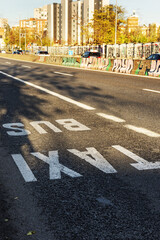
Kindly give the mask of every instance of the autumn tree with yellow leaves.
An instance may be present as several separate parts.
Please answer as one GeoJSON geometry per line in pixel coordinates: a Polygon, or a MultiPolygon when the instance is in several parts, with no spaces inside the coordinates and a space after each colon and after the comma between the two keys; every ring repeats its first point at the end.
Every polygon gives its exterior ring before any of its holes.
{"type": "MultiPolygon", "coordinates": [[[[87,35],[86,37],[87,39],[89,34],[90,39],[92,39],[92,43],[97,44],[112,44],[114,43],[115,29],[116,8],[116,6],[112,5],[111,5],[104,7],[99,10],[95,10],[92,22],[85,26],[83,30],[83,34],[85,35],[86,34],[87,35]],[[87,30],[90,29],[90,31],[87,30]]],[[[117,35],[118,37],[117,42],[120,41],[121,31],[121,26],[126,23],[125,18],[125,9],[120,6],[118,6],[117,9],[117,17],[118,15],[117,22],[117,35]]]]}

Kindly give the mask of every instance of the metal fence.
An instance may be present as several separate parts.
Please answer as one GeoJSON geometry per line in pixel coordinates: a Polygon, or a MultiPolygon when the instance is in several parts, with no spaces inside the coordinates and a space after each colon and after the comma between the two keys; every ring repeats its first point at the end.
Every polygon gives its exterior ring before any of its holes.
{"type": "MultiPolygon", "coordinates": [[[[63,47],[59,46],[47,47],[43,47],[43,50],[48,50],[51,56],[52,55],[58,55],[62,56],[63,55],[80,56],[86,51],[96,50],[97,51],[101,53],[103,57],[108,58],[114,58],[115,54],[115,45],[89,45],[87,46],[65,46],[63,47]]],[[[141,43],[135,44],[131,43],[127,44],[116,45],[116,57],[119,58],[126,58],[137,59],[141,58],[144,59],[148,57],[150,55],[154,53],[160,53],[160,42],[156,42],[158,43],[144,43],[146,44],[141,43]]],[[[37,49],[40,47],[36,47],[37,49]]]]}
{"type": "Polygon", "coordinates": [[[89,46],[71,46],[67,47],[69,46],[61,47],[57,46],[53,47],[48,47],[48,50],[50,54],[57,55],[72,55],[70,56],[75,55],[73,56],[77,55],[81,55],[86,51],[94,50],[99,51],[101,51],[101,46],[97,45],[96,46],[92,46],[88,45],[89,46]]]}

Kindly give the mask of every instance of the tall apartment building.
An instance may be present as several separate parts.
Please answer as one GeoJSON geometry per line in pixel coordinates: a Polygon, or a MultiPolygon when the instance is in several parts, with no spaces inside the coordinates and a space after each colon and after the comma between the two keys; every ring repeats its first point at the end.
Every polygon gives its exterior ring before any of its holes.
{"type": "Polygon", "coordinates": [[[62,44],[63,44],[67,45],[71,43],[71,12],[72,0],[61,0],[61,40],[62,44]]]}
{"type": "Polygon", "coordinates": [[[95,10],[99,10],[102,7],[109,5],[109,0],[84,0],[84,24],[86,24],[92,21],[94,12],[95,10]]]}
{"type": "MultiPolygon", "coordinates": [[[[109,5],[109,0],[84,0],[84,26],[87,25],[87,24],[92,22],[94,13],[95,10],[99,10],[99,9],[108,5],[109,5]]],[[[83,36],[83,41],[84,43],[90,41],[94,40],[91,38],[87,39],[84,37],[83,36]]],[[[87,30],[91,33],[93,33],[93,30],[91,29],[87,30]]]]}
{"type": "Polygon", "coordinates": [[[79,0],[75,2],[72,2],[71,11],[71,42],[72,44],[76,44],[81,45],[82,43],[82,33],[83,17],[83,2],[79,0]]]}
{"type": "Polygon", "coordinates": [[[99,9],[108,5],[109,5],[109,0],[96,0],[95,3],[95,10],[99,10],[99,9]]]}
{"type": "Polygon", "coordinates": [[[69,0],[61,0],[61,4],[54,3],[47,6],[48,15],[47,19],[48,29],[48,35],[51,40],[52,41],[56,43],[62,43],[60,44],[65,45],[76,44],[81,45],[84,40],[85,43],[85,39],[83,39],[82,34],[82,25],[86,24],[92,21],[94,12],[96,9],[98,10],[102,7],[109,5],[109,0],[79,0],[75,1],[69,0]]]}
{"type": "Polygon", "coordinates": [[[34,11],[34,18],[37,19],[47,19],[47,5],[39,8],[35,8],[34,11]]]}
{"type": "Polygon", "coordinates": [[[47,19],[47,24],[48,36],[51,41],[52,42],[57,43],[61,43],[61,4],[56,3],[52,3],[54,4],[47,5],[47,10],[48,14],[47,19]]]}

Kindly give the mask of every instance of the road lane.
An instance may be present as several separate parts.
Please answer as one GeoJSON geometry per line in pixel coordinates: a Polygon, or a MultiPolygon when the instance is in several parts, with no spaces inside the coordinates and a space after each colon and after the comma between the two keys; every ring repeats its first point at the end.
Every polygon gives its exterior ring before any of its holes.
{"type": "Polygon", "coordinates": [[[159,100],[159,95],[153,95],[145,93],[142,89],[147,88],[160,90],[160,79],[136,78],[132,76],[120,75],[116,75],[108,73],[100,73],[89,71],[65,68],[54,66],[47,66],[30,63],[33,69],[31,71],[26,69],[21,70],[20,62],[11,61],[17,65],[12,69],[7,66],[3,66],[7,73],[38,85],[78,101],[83,102],[87,105],[90,105],[100,111],[101,113],[102,109],[104,114],[111,115],[125,120],[128,124],[140,127],[144,127],[147,129],[158,133],[160,128],[159,113],[160,113],[159,100]],[[64,72],[64,68],[66,73],[74,75],[74,77],[59,75],[54,74],[55,70],[58,71],[64,72]]]}
{"type": "MultiPolygon", "coordinates": [[[[159,239],[159,215],[160,211],[159,202],[159,176],[160,170],[155,163],[159,161],[160,151],[159,147],[160,139],[148,137],[125,128],[123,122],[115,122],[97,115],[100,109],[89,111],[46,93],[0,74],[0,120],[1,134],[0,145],[3,152],[0,156],[0,181],[4,184],[10,206],[7,215],[14,230],[10,234],[11,240],[28,239],[27,232],[34,231],[33,239],[42,240],[94,239],[138,239],[154,239],[159,239]],[[37,181],[26,182],[20,170],[13,159],[18,153],[18,158],[23,158],[22,163],[27,164],[37,181]],[[144,164],[152,163],[149,170],[139,170],[135,168],[137,159],[142,160],[144,164]],[[126,153],[130,152],[128,156],[120,152],[116,146],[126,153]],[[19,202],[13,202],[14,197],[19,197],[19,202]],[[72,171],[80,176],[73,178],[72,171]]],[[[65,75],[65,79],[60,78],[59,86],[69,78],[65,75]]],[[[34,80],[34,85],[45,80],[34,80]]],[[[75,94],[68,94],[73,97],[77,100],[75,94]]],[[[86,103],[93,103],[90,98],[86,103]]],[[[19,73],[24,76],[27,71],[19,73]]],[[[66,93],[65,88],[61,92],[66,93]]],[[[15,71],[19,71],[17,66],[15,71]]],[[[54,88],[50,82],[51,87],[54,88]]]]}

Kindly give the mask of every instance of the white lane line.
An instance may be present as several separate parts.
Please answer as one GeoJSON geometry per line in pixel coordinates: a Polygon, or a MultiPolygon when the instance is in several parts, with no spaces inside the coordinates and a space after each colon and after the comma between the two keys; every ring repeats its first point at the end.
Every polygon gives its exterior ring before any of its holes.
{"type": "Polygon", "coordinates": [[[155,93],[159,93],[160,95],[160,91],[149,89],[143,89],[143,91],[154,92],[155,93]]]}
{"type": "Polygon", "coordinates": [[[60,99],[73,104],[86,110],[94,110],[96,109],[92,107],[87,105],[74,100],[59,94],[55,92],[51,91],[47,89],[34,84],[29,82],[27,82],[18,78],[8,74],[4,72],[0,71],[0,73],[6,76],[16,80],[25,84],[33,87],[47,93],[60,99]]]}
{"type": "Polygon", "coordinates": [[[6,64],[12,64],[10,62],[6,62],[6,64]]]}
{"type": "Polygon", "coordinates": [[[17,166],[23,177],[26,182],[33,182],[37,181],[37,180],[31,170],[28,165],[24,159],[21,154],[14,154],[12,155],[11,155],[14,161],[17,166]]]}
{"type": "Polygon", "coordinates": [[[53,72],[56,74],[64,75],[69,76],[74,76],[71,74],[64,73],[58,72],[53,72]]]}
{"type": "Polygon", "coordinates": [[[125,127],[136,132],[146,135],[150,137],[155,137],[156,138],[160,137],[160,134],[154,132],[144,128],[138,127],[131,125],[125,125],[125,127]]]}
{"type": "Polygon", "coordinates": [[[113,120],[112,121],[121,123],[126,122],[126,121],[117,117],[110,115],[109,115],[102,113],[97,113],[97,115],[109,120],[113,120]]]}
{"type": "Polygon", "coordinates": [[[30,66],[22,65],[22,67],[27,68],[32,68],[30,66]]]}

